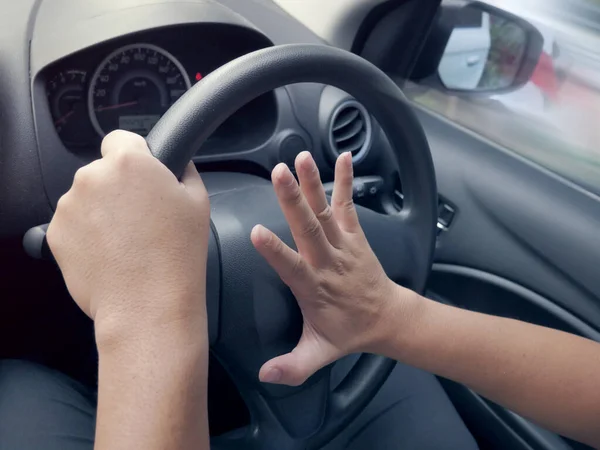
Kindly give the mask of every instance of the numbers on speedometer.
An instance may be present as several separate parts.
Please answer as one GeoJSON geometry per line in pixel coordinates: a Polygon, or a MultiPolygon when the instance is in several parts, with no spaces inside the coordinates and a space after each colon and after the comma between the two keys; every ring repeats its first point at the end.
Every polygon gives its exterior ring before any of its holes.
{"type": "Polygon", "coordinates": [[[179,61],[164,49],[150,44],[136,44],[121,48],[110,54],[100,65],[92,77],[88,94],[88,103],[90,118],[95,129],[102,137],[114,129],[125,129],[145,136],[172,104],[191,87],[189,76],[179,61]]]}
{"type": "Polygon", "coordinates": [[[46,87],[50,109],[55,127],[61,139],[66,145],[76,147],[84,147],[90,144],[90,134],[93,138],[94,134],[89,122],[86,109],[85,94],[87,71],[75,69],[69,69],[59,72],[48,80],[46,87]]]}

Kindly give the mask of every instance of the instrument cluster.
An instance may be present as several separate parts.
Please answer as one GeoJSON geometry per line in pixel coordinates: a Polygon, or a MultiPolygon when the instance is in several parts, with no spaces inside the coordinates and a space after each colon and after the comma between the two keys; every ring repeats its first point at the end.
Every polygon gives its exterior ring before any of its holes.
{"type": "MultiPolygon", "coordinates": [[[[64,145],[71,150],[97,148],[101,139],[114,129],[124,129],[146,136],[160,118],[185,92],[211,72],[229,61],[264,46],[245,38],[240,40],[217,29],[209,33],[205,28],[200,33],[192,27],[177,30],[171,28],[141,36],[132,36],[115,43],[111,43],[89,49],[59,62],[46,71],[46,92],[49,109],[55,129],[64,145]]],[[[270,93],[251,102],[228,120],[205,145],[209,147],[211,142],[226,150],[237,142],[247,145],[268,137],[268,131],[276,126],[276,108],[273,95],[270,93]]]]}

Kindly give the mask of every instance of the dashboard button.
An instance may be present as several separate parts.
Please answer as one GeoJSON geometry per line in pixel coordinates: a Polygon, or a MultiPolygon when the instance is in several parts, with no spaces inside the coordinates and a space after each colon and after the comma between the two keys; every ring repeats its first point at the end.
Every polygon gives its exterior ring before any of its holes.
{"type": "Polygon", "coordinates": [[[446,228],[450,227],[455,215],[455,210],[450,206],[446,204],[442,203],[439,208],[438,212],[439,216],[438,221],[442,226],[446,228]]]}

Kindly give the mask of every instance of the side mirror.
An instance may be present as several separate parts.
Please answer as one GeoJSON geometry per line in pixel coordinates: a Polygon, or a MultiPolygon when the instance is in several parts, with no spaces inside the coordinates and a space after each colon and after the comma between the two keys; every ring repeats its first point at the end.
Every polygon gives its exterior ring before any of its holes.
{"type": "MultiPolygon", "coordinates": [[[[424,47],[422,54],[431,70],[433,54],[437,65],[436,72],[418,80],[423,84],[443,90],[458,93],[495,93],[515,90],[528,82],[536,66],[543,47],[543,38],[540,32],[528,22],[503,10],[478,2],[469,3],[459,2],[442,5],[433,30],[424,47]]],[[[419,62],[416,69],[418,75],[419,62]]]]}

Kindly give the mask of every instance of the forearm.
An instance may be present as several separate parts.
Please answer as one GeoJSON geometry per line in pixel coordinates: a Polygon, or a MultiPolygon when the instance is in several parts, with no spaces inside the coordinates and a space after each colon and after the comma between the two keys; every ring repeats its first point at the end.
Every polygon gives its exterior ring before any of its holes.
{"type": "Polygon", "coordinates": [[[113,450],[137,448],[163,450],[208,449],[207,392],[208,349],[205,323],[192,321],[183,325],[156,327],[122,344],[99,345],[99,380],[98,411],[95,450],[113,450]]]}
{"type": "MultiPolygon", "coordinates": [[[[389,335],[383,342],[380,353],[466,385],[488,398],[555,431],[595,446],[600,446],[600,360],[600,345],[592,341],[558,331],[514,320],[474,313],[418,298],[412,310],[412,321],[405,330],[390,327],[389,335]]],[[[395,315],[406,314],[405,307],[395,315]]]]}

